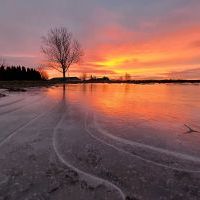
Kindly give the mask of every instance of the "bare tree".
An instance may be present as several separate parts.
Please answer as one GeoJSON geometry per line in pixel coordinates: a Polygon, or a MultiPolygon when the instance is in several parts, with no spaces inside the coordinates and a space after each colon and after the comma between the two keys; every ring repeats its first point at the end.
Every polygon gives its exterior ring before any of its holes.
{"type": "Polygon", "coordinates": [[[6,64],[5,58],[1,56],[0,57],[0,66],[5,66],[6,64]]]}
{"type": "Polygon", "coordinates": [[[81,77],[80,76],[81,80],[85,81],[87,78],[87,74],[85,73],[83,73],[81,77]]]}
{"type": "Polygon", "coordinates": [[[40,74],[42,79],[44,80],[48,80],[49,77],[47,72],[45,71],[44,67],[41,66],[37,68],[37,70],[40,74]]]}
{"type": "Polygon", "coordinates": [[[127,73],[125,73],[125,79],[126,81],[131,80],[131,75],[127,73]]]}
{"type": "Polygon", "coordinates": [[[46,36],[43,37],[43,41],[42,50],[43,52],[47,57],[50,64],[49,67],[55,69],[63,74],[63,78],[65,79],[66,77],[66,73],[71,65],[79,62],[81,57],[83,56],[83,52],[79,43],[77,40],[73,39],[72,33],[68,31],[66,27],[63,27],[59,28],[51,29],[46,36]]]}

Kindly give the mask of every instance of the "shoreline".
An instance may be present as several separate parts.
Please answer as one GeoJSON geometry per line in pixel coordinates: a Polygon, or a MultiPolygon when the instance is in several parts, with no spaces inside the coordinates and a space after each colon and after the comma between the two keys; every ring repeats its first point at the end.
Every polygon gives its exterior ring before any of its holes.
{"type": "Polygon", "coordinates": [[[104,83],[113,84],[200,84],[200,80],[174,80],[167,79],[163,80],[130,80],[126,81],[112,80],[106,80],[108,81],[100,80],[94,80],[76,81],[55,81],[51,80],[41,81],[0,81],[0,89],[5,89],[20,88],[39,87],[47,87],[52,86],[58,84],[89,84],[87,83],[92,84],[104,83]]]}
{"type": "Polygon", "coordinates": [[[0,81],[0,99],[7,96],[7,94],[3,94],[6,92],[26,92],[28,88],[43,87],[50,87],[61,84],[124,84],[143,85],[163,84],[180,84],[178,85],[187,84],[195,84],[200,85],[200,80],[172,80],[168,79],[164,80],[131,80],[127,81],[111,80],[95,80],[75,81],[68,81],[56,80],[58,81],[53,80],[33,81],[0,81]],[[3,92],[1,90],[5,90],[3,92]]]}

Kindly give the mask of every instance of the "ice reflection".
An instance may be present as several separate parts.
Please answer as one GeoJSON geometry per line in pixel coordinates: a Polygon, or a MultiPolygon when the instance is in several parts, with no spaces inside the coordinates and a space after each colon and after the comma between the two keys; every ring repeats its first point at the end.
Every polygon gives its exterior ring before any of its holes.
{"type": "Polygon", "coordinates": [[[164,148],[176,151],[188,153],[194,155],[198,155],[200,138],[198,132],[200,128],[199,122],[200,118],[200,104],[198,103],[200,98],[199,85],[141,85],[119,84],[79,84],[77,85],[69,85],[58,87],[53,89],[49,89],[49,95],[54,98],[60,98],[62,89],[63,90],[67,103],[73,105],[82,109],[89,110],[95,113],[96,118],[101,127],[112,134],[130,140],[147,144],[153,145],[160,148],[164,148]],[[184,134],[188,132],[187,125],[188,126],[197,131],[190,134],[184,134]]]}

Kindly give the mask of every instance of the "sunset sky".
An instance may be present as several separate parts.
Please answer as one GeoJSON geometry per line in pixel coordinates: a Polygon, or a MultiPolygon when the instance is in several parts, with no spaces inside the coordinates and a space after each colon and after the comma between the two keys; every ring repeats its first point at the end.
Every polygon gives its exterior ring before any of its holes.
{"type": "MultiPolygon", "coordinates": [[[[47,33],[50,28],[64,26],[68,28],[80,42],[85,52],[85,56],[79,65],[70,67],[70,75],[75,75],[79,76],[83,73],[92,74],[97,76],[106,75],[113,77],[123,76],[126,72],[132,75],[132,77],[137,79],[152,78],[186,78],[191,79],[200,78],[200,0],[55,0],[1,0],[0,11],[0,56],[4,57],[7,64],[19,64],[32,67],[37,67],[44,62],[44,58],[41,53],[41,37],[47,33]]],[[[50,76],[60,76],[57,72],[49,72],[50,76]]]]}

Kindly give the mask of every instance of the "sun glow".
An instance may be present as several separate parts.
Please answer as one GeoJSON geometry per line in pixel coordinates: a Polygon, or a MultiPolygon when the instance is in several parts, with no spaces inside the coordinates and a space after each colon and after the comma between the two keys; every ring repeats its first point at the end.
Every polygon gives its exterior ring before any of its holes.
{"type": "Polygon", "coordinates": [[[130,57],[126,56],[120,57],[120,54],[118,57],[108,58],[103,61],[90,62],[92,63],[90,64],[100,65],[98,66],[112,67],[119,66],[126,63],[130,60],[130,57]]]}
{"type": "MultiPolygon", "coordinates": [[[[153,78],[171,78],[171,74],[175,73],[176,75],[172,78],[183,78],[182,74],[186,72],[187,77],[187,70],[196,70],[200,64],[199,43],[200,28],[197,26],[177,30],[164,35],[160,35],[137,42],[134,43],[132,38],[128,41],[122,41],[115,44],[111,43],[101,43],[98,47],[95,45],[86,49],[84,61],[78,65],[70,67],[70,76],[76,76],[80,77],[85,72],[89,77],[90,75],[101,76],[117,77],[119,78],[127,73],[131,75],[134,79],[153,78]]],[[[50,72],[50,77],[56,76],[60,76],[59,72],[50,72]]],[[[120,40],[120,31],[119,33],[115,39],[120,40]]],[[[126,34],[130,37],[131,33],[126,34]]]]}

